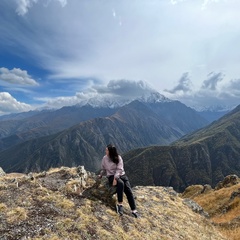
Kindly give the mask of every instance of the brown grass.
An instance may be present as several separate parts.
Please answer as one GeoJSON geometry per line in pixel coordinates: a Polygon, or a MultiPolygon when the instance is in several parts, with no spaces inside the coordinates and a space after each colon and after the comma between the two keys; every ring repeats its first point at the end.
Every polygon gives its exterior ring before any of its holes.
{"type": "MultiPolygon", "coordinates": [[[[1,183],[7,187],[0,189],[0,236],[9,239],[52,240],[61,240],[97,239],[106,240],[110,239],[123,240],[130,240],[134,239],[145,240],[175,240],[179,239],[190,240],[194,239],[209,240],[225,240],[218,231],[216,227],[212,225],[210,221],[193,211],[183,203],[182,199],[175,192],[168,188],[147,186],[143,187],[135,187],[133,190],[136,197],[137,208],[140,214],[140,218],[136,219],[132,216],[126,199],[124,196],[124,215],[120,218],[113,207],[99,199],[93,200],[85,196],[69,194],[73,189],[70,187],[77,183],[76,179],[68,178],[76,170],[65,168],[51,169],[51,173],[43,174],[33,180],[27,179],[21,183],[18,187],[6,178],[1,183]],[[68,176],[65,180],[63,176],[68,176]],[[64,171],[68,171],[66,175],[64,171]],[[53,186],[55,183],[57,187],[53,186]]],[[[237,202],[232,202],[231,208],[235,209],[237,202]]],[[[94,179],[89,179],[88,184],[94,183],[94,179]]]]}
{"type": "Polygon", "coordinates": [[[0,212],[4,212],[7,208],[7,207],[4,203],[0,203],[0,212]]]}
{"type": "Polygon", "coordinates": [[[6,213],[7,219],[8,222],[11,223],[17,223],[27,219],[27,213],[25,209],[20,207],[16,207],[18,208],[15,208],[6,213]]]}
{"type": "Polygon", "coordinates": [[[226,188],[222,188],[205,194],[200,194],[194,197],[193,196],[193,200],[197,202],[201,206],[202,206],[204,210],[210,214],[211,220],[218,228],[225,237],[230,240],[239,240],[240,238],[240,197],[238,196],[231,200],[230,198],[233,192],[238,192],[240,187],[240,183],[226,188]]]}
{"type": "Polygon", "coordinates": [[[233,228],[231,229],[221,229],[221,231],[223,235],[224,236],[229,240],[239,240],[240,236],[239,238],[240,234],[240,228],[233,228]]]}

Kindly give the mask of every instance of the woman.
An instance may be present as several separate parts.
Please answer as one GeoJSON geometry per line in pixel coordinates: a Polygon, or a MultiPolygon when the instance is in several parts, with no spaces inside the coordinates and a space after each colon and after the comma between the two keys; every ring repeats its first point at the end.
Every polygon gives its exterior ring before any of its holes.
{"type": "Polygon", "coordinates": [[[102,162],[102,169],[99,176],[101,178],[105,172],[107,176],[109,181],[109,185],[117,186],[117,196],[118,202],[116,206],[117,213],[121,216],[122,214],[123,216],[123,192],[124,192],[127,198],[130,207],[132,212],[132,215],[137,218],[139,216],[138,215],[134,198],[128,177],[125,174],[122,157],[117,153],[117,149],[113,146],[110,143],[106,148],[106,155],[103,157],[102,162]]]}

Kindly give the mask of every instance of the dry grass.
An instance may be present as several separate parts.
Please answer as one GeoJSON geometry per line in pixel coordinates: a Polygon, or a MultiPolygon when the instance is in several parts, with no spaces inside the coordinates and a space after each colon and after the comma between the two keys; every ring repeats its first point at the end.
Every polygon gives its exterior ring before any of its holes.
{"type": "Polygon", "coordinates": [[[240,228],[234,228],[230,229],[221,229],[222,234],[225,236],[226,236],[227,239],[232,240],[239,240],[240,236],[239,238],[240,234],[240,228]]]}
{"type": "MultiPolygon", "coordinates": [[[[106,240],[110,239],[119,240],[130,240],[134,239],[145,240],[153,240],[157,239],[166,240],[178,240],[182,239],[187,240],[197,239],[204,240],[224,240],[216,228],[204,217],[194,212],[183,203],[182,199],[174,191],[169,188],[157,187],[137,187],[133,189],[136,200],[138,210],[140,214],[140,218],[136,219],[132,216],[126,198],[124,198],[124,214],[121,218],[116,213],[114,208],[97,199],[93,201],[89,198],[74,194],[74,190],[70,187],[75,180],[68,177],[75,174],[73,169],[61,168],[57,169],[51,169],[51,174],[48,173],[36,179],[32,180],[28,179],[24,181],[17,188],[9,179],[1,180],[7,187],[0,190],[0,235],[5,239],[56,240],[62,239],[67,240],[88,239],[93,240],[97,239],[106,240]],[[63,176],[68,176],[65,180],[63,176]]],[[[89,179],[88,184],[94,183],[93,179],[89,179]]]]}
{"type": "Polygon", "coordinates": [[[0,212],[4,212],[7,208],[7,207],[4,203],[0,203],[0,212]]]}
{"type": "Polygon", "coordinates": [[[25,209],[20,207],[18,207],[13,209],[12,209],[6,213],[7,221],[7,222],[12,224],[13,223],[17,224],[18,223],[27,219],[27,213],[25,209]]]}
{"type": "Polygon", "coordinates": [[[74,202],[68,199],[58,199],[58,201],[56,203],[56,207],[57,207],[61,208],[65,210],[69,210],[73,208],[74,206],[75,208],[75,206],[74,202]]]}
{"type": "Polygon", "coordinates": [[[217,214],[212,217],[212,221],[214,221],[216,223],[221,223],[230,222],[235,219],[235,218],[240,216],[240,198],[235,198],[232,202],[228,204],[226,212],[223,214],[224,213],[217,214]]]}
{"type": "Polygon", "coordinates": [[[232,199],[231,200],[231,196],[233,192],[239,192],[240,184],[238,184],[226,188],[222,188],[205,194],[200,194],[192,198],[195,201],[201,206],[202,206],[204,210],[210,214],[211,220],[218,228],[227,239],[232,240],[239,240],[240,238],[240,199],[239,195],[232,199]]]}
{"type": "Polygon", "coordinates": [[[26,174],[20,173],[9,173],[5,175],[2,177],[6,179],[21,178],[26,177],[26,174]]]}
{"type": "Polygon", "coordinates": [[[203,189],[203,186],[201,185],[192,185],[188,187],[187,187],[184,192],[185,193],[181,194],[181,197],[186,198],[191,198],[191,199],[200,194],[203,189]]]}

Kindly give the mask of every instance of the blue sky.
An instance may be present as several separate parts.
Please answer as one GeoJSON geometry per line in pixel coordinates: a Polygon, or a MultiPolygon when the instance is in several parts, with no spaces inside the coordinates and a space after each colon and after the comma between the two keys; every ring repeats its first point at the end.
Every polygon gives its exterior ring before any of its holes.
{"type": "Polygon", "coordinates": [[[0,0],[0,115],[16,112],[20,112],[43,107],[60,107],[68,105],[73,105],[90,97],[107,94],[122,96],[130,93],[134,96],[141,94],[143,90],[150,91],[155,90],[172,99],[177,99],[192,107],[200,106],[221,105],[232,107],[239,104],[240,90],[240,70],[239,66],[240,56],[240,16],[238,12],[240,8],[240,1],[234,0],[118,0],[0,0]]]}

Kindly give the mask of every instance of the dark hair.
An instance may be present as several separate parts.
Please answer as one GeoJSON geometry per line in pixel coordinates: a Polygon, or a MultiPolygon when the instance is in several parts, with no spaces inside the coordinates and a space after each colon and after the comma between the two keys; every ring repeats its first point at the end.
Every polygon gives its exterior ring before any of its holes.
{"type": "Polygon", "coordinates": [[[116,147],[110,144],[108,145],[107,146],[109,152],[109,156],[112,161],[117,164],[119,163],[119,159],[118,155],[119,157],[116,147]]]}

